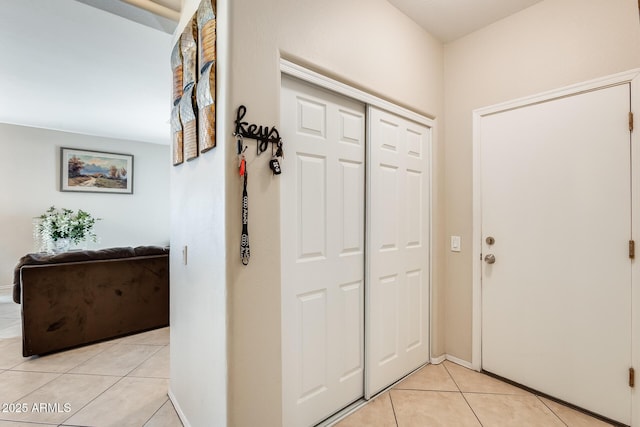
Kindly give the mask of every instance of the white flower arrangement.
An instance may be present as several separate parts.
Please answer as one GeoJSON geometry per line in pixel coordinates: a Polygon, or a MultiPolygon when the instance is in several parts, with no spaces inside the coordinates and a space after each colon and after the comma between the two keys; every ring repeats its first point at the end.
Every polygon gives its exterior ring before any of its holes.
{"type": "Polygon", "coordinates": [[[50,251],[56,246],[56,242],[65,239],[76,244],[89,239],[96,243],[97,237],[93,230],[96,220],[90,214],[82,210],[78,210],[76,214],[71,210],[65,208],[57,209],[52,205],[45,213],[38,217],[38,222],[34,230],[35,237],[40,243],[40,250],[50,251]]]}

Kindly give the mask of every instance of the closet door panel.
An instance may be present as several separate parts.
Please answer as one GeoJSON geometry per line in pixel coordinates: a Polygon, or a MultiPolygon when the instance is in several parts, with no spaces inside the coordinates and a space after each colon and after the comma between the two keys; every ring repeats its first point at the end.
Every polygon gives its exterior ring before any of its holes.
{"type": "Polygon", "coordinates": [[[281,110],[281,135],[285,143],[286,156],[282,160],[282,174],[278,176],[281,186],[282,345],[283,394],[283,425],[296,427],[314,425],[363,396],[364,388],[364,286],[365,109],[362,104],[291,79],[283,78],[281,110]]]}
{"type": "Polygon", "coordinates": [[[371,396],[429,361],[429,261],[430,257],[429,236],[430,227],[429,160],[431,133],[429,128],[376,108],[368,107],[368,133],[370,140],[368,158],[368,199],[367,291],[369,307],[367,314],[367,377],[366,396],[371,396]]]}

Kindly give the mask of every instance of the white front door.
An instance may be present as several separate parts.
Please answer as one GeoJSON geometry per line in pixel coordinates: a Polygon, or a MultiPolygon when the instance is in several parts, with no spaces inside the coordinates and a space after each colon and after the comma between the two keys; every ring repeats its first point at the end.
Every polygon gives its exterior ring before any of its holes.
{"type": "Polygon", "coordinates": [[[430,169],[431,133],[429,128],[373,107],[368,107],[369,133],[368,179],[367,302],[367,398],[429,361],[430,207],[430,169]]]}
{"type": "Polygon", "coordinates": [[[364,325],[365,115],[364,105],[283,76],[281,98],[281,135],[285,143],[285,157],[282,161],[281,188],[282,339],[283,383],[283,422],[285,426],[299,427],[313,425],[363,396],[364,385],[364,325]]]}
{"type": "Polygon", "coordinates": [[[630,135],[628,125],[630,90],[628,83],[485,116],[481,120],[481,139],[482,257],[495,256],[495,263],[483,262],[482,281],[482,369],[626,424],[630,423],[630,389],[628,385],[628,370],[631,365],[631,265],[628,254],[628,242],[631,236],[630,135]]]}

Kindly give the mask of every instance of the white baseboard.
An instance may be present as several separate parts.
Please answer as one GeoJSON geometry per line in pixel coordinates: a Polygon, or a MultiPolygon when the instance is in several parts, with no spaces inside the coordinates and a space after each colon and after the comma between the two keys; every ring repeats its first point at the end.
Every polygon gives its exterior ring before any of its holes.
{"type": "Polygon", "coordinates": [[[447,354],[445,356],[447,360],[464,367],[470,369],[475,370],[470,362],[463,360],[451,355],[447,354]]]}
{"type": "Polygon", "coordinates": [[[191,427],[191,426],[186,417],[172,391],[170,387],[169,389],[168,394],[169,399],[173,405],[179,418],[182,423],[184,427],[191,427]]]}
{"type": "Polygon", "coordinates": [[[435,357],[431,357],[431,364],[437,365],[440,364],[446,360],[464,367],[473,370],[472,364],[466,361],[445,353],[445,354],[435,357]]]}
{"type": "Polygon", "coordinates": [[[445,359],[446,361],[446,354],[443,354],[437,357],[433,357],[432,356],[430,364],[436,365],[441,364],[445,359]]]}
{"type": "Polygon", "coordinates": [[[7,295],[12,294],[13,285],[0,285],[0,295],[7,295]]]}

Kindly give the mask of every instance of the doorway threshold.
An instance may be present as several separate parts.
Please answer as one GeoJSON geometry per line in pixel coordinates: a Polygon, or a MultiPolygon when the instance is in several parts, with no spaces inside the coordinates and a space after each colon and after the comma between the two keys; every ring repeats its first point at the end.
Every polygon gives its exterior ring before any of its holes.
{"type": "Polygon", "coordinates": [[[557,403],[565,406],[589,416],[597,419],[616,427],[630,427],[627,425],[619,422],[599,414],[575,405],[563,400],[539,391],[501,376],[485,370],[483,368],[482,373],[499,380],[529,392],[537,396],[545,398],[557,403]]]}

